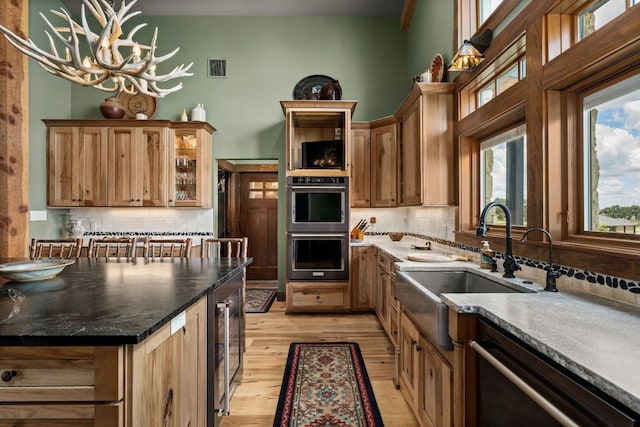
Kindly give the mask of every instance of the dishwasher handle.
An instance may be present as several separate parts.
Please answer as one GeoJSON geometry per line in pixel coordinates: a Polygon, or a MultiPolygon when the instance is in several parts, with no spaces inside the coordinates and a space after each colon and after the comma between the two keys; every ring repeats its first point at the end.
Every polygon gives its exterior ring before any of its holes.
{"type": "Polygon", "coordinates": [[[477,341],[471,340],[468,344],[482,357],[517,387],[537,404],[546,412],[564,426],[571,427],[579,427],[579,425],[573,421],[565,414],[530,386],[521,378],[502,363],[489,352],[477,341]]]}

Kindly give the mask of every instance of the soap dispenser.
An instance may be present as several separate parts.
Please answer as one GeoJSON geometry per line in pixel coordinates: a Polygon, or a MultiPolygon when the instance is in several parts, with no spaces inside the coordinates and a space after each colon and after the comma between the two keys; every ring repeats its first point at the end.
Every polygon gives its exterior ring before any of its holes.
{"type": "Polygon", "coordinates": [[[494,262],[495,253],[490,247],[488,241],[482,241],[480,268],[491,269],[494,262]]]}

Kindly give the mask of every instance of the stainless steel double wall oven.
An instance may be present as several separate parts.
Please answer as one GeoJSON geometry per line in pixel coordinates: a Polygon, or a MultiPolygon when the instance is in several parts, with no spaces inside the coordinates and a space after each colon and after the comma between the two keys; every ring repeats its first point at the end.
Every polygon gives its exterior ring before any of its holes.
{"type": "Polygon", "coordinates": [[[287,183],[288,226],[287,231],[287,268],[288,280],[299,281],[311,281],[322,280],[341,281],[349,279],[348,261],[349,257],[349,185],[347,176],[293,176],[288,178],[287,183]]]}

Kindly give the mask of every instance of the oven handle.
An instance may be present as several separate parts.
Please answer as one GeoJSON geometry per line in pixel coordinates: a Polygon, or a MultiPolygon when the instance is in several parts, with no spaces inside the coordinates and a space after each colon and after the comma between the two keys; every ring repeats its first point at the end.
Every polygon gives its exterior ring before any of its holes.
{"type": "Polygon", "coordinates": [[[328,190],[333,191],[338,190],[342,190],[346,188],[345,185],[327,186],[295,186],[293,185],[288,187],[291,190],[328,190]]]}
{"type": "Polygon", "coordinates": [[[313,238],[317,239],[328,238],[346,238],[347,234],[345,233],[341,233],[337,234],[333,233],[308,233],[304,234],[298,233],[292,233],[291,232],[290,237],[295,238],[313,238]]]}
{"type": "Polygon", "coordinates": [[[228,302],[217,303],[217,308],[223,310],[224,314],[224,361],[225,359],[224,368],[224,391],[225,395],[224,402],[224,407],[218,410],[218,413],[225,415],[230,415],[230,365],[230,327],[229,323],[230,319],[230,307],[228,302]]]}
{"type": "Polygon", "coordinates": [[[564,426],[578,427],[578,425],[574,422],[565,414],[541,395],[496,358],[484,348],[477,341],[471,340],[469,343],[472,348],[489,363],[508,379],[523,392],[551,416],[564,426]]]}

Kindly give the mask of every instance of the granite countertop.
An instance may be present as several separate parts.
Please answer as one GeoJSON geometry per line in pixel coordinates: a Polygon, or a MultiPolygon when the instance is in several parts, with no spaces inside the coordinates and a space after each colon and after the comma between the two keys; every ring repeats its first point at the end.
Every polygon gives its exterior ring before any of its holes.
{"type": "MultiPolygon", "coordinates": [[[[640,358],[640,344],[637,337],[640,326],[640,308],[559,285],[559,293],[543,292],[543,284],[527,285],[539,291],[535,293],[486,294],[444,294],[440,297],[452,310],[464,313],[476,313],[505,329],[570,371],[634,411],[640,413],[640,370],[637,362],[640,358]]],[[[477,262],[425,263],[406,261],[407,255],[412,251],[410,244],[425,244],[422,240],[406,237],[399,242],[393,242],[386,236],[366,237],[360,245],[375,245],[402,261],[395,265],[401,270],[473,270],[487,276],[496,275],[502,279],[500,274],[480,269],[477,262]]],[[[507,279],[522,286],[523,278],[507,279]]],[[[520,271],[515,274],[522,276],[520,271]]]]}
{"type": "MultiPolygon", "coordinates": [[[[161,262],[139,259],[134,262],[119,262],[80,258],[54,278],[36,282],[14,283],[0,278],[0,345],[115,345],[139,343],[151,334],[218,286],[223,284],[252,262],[252,258],[237,258],[207,259],[194,258],[161,262]],[[20,298],[11,298],[8,294],[17,292],[20,298]]],[[[0,262],[9,262],[17,260],[3,259],[0,262]]]]}

